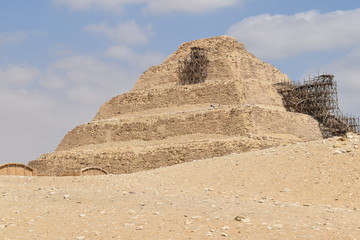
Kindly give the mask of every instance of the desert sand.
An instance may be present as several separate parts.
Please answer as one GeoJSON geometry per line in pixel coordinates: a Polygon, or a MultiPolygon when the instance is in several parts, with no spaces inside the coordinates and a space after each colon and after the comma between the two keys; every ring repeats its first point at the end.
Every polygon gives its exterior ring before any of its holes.
{"type": "Polygon", "coordinates": [[[102,239],[231,239],[324,239],[346,239],[351,240],[360,239],[360,134],[348,134],[348,136],[292,144],[268,149],[199,160],[137,173],[99,176],[63,177],[34,177],[0,176],[0,239],[9,240],[22,239],[26,240],[33,239],[95,240],[102,239]]]}

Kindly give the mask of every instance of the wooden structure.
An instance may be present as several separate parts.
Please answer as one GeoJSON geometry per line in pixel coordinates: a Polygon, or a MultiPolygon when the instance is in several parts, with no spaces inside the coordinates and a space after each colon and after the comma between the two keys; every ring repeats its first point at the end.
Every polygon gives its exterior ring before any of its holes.
{"type": "Polygon", "coordinates": [[[18,163],[9,163],[1,165],[0,166],[0,175],[4,175],[23,176],[37,176],[37,171],[32,168],[24,164],[18,163]]]}
{"type": "Polygon", "coordinates": [[[359,119],[352,116],[344,116],[339,109],[338,105],[337,90],[337,85],[333,75],[320,75],[304,82],[303,84],[283,83],[278,83],[278,91],[283,97],[284,104],[288,111],[304,113],[312,116],[319,121],[320,127],[324,137],[328,137],[342,135],[348,132],[359,132],[359,119]]]}
{"type": "Polygon", "coordinates": [[[209,62],[204,48],[196,47],[192,47],[188,56],[183,60],[179,60],[179,62],[177,72],[179,80],[179,84],[183,85],[190,84],[195,84],[204,82],[207,77],[208,73],[208,64],[209,62]]]}
{"type": "Polygon", "coordinates": [[[104,170],[100,168],[96,167],[86,167],[88,168],[84,168],[80,170],[80,175],[107,175],[107,172],[104,170]]]}
{"type": "Polygon", "coordinates": [[[104,170],[98,167],[85,167],[87,168],[78,169],[74,169],[63,174],[63,176],[90,176],[103,175],[107,175],[107,172],[104,170]]]}

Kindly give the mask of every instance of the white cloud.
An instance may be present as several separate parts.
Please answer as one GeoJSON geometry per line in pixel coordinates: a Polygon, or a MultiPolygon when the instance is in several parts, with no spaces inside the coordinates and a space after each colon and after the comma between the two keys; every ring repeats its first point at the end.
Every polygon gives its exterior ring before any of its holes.
{"type": "Polygon", "coordinates": [[[152,13],[160,14],[179,11],[184,12],[190,12],[194,13],[207,12],[222,8],[233,6],[244,1],[245,0],[184,0],[180,1],[162,0],[75,0],[53,0],[53,2],[67,6],[75,10],[94,10],[98,9],[117,13],[121,13],[125,5],[143,4],[146,10],[152,13]]]}
{"type": "Polygon", "coordinates": [[[41,31],[17,31],[13,32],[0,32],[0,46],[3,45],[10,43],[14,43],[23,41],[32,36],[42,36],[46,35],[46,33],[41,31]]]}
{"type": "Polygon", "coordinates": [[[122,24],[120,24],[114,27],[111,27],[106,24],[94,24],[86,26],[84,30],[91,32],[101,34],[107,37],[116,42],[122,43],[135,44],[143,44],[148,43],[149,37],[152,33],[152,26],[148,25],[144,27],[139,26],[135,21],[129,21],[122,24]]]}
{"type": "Polygon", "coordinates": [[[54,0],[52,1],[58,4],[62,4],[67,6],[74,10],[87,10],[98,9],[106,11],[108,11],[116,13],[121,13],[123,10],[123,5],[130,4],[134,4],[139,3],[144,1],[142,0],[54,0]]]}
{"type": "Polygon", "coordinates": [[[212,11],[218,9],[232,6],[243,1],[235,0],[183,0],[179,1],[159,0],[147,0],[148,4],[146,8],[151,12],[159,14],[178,11],[182,12],[186,12],[199,13],[212,11]]]}
{"type": "Polygon", "coordinates": [[[166,57],[157,52],[153,52],[139,53],[125,46],[121,45],[117,46],[113,46],[106,50],[105,55],[109,57],[121,60],[129,63],[139,68],[144,69],[145,69],[151,66],[160,64],[165,58],[166,57]]]}
{"type": "Polygon", "coordinates": [[[22,41],[26,39],[28,35],[28,33],[23,31],[19,31],[17,32],[9,32],[11,33],[1,32],[0,35],[0,46],[6,43],[18,42],[22,41]]]}
{"type": "Polygon", "coordinates": [[[105,100],[106,98],[115,94],[117,90],[124,89],[129,89],[134,79],[129,72],[124,70],[118,66],[110,63],[107,63],[91,55],[80,55],[64,58],[59,60],[50,65],[39,81],[41,85],[50,90],[59,91],[68,94],[64,97],[71,99],[84,102],[87,104],[98,104],[99,99],[105,100]]]}
{"type": "Polygon", "coordinates": [[[6,83],[12,86],[23,86],[35,80],[40,75],[40,71],[37,69],[30,67],[12,65],[6,67],[0,68],[0,80],[2,84],[6,83]]]}
{"type": "Polygon", "coordinates": [[[28,66],[27,67],[19,66],[0,67],[0,110],[1,114],[0,135],[0,144],[2,148],[0,155],[0,163],[11,162],[21,162],[25,163],[36,158],[45,152],[52,152],[66,132],[78,125],[90,121],[95,115],[101,104],[108,100],[112,97],[127,91],[131,88],[139,74],[129,69],[124,70],[119,66],[90,55],[80,55],[62,58],[51,64],[47,69],[41,70],[28,66]]]}
{"type": "Polygon", "coordinates": [[[267,14],[250,17],[234,25],[228,30],[228,34],[237,38],[239,41],[244,42],[248,49],[260,57],[269,58],[284,58],[304,53],[353,47],[360,44],[360,10],[359,9],[344,11],[337,11],[325,13],[320,13],[316,11],[301,12],[294,15],[271,15],[267,14]]]}
{"type": "Polygon", "coordinates": [[[338,84],[339,104],[342,111],[346,113],[351,113],[360,116],[360,108],[359,110],[360,100],[359,96],[360,92],[360,68],[359,70],[360,62],[360,47],[357,47],[349,53],[342,57],[333,61],[326,65],[321,67],[325,72],[330,73],[335,75],[335,79],[338,84]]]}

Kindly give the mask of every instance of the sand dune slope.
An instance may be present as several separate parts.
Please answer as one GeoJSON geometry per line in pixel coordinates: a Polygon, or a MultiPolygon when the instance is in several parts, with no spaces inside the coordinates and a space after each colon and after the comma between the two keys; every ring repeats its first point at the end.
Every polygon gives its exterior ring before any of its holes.
{"type": "Polygon", "coordinates": [[[360,135],[351,134],[348,138],[338,138],[309,142],[197,161],[148,171],[125,175],[113,175],[90,177],[20,177],[0,176],[0,239],[64,239],[68,240],[97,239],[322,239],[360,239],[360,135]]]}

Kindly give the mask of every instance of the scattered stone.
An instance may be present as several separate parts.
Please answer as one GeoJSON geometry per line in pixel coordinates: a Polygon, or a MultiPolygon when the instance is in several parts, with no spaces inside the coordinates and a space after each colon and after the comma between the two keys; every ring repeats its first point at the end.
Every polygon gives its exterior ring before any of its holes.
{"type": "Polygon", "coordinates": [[[129,209],[128,214],[135,214],[136,212],[132,210],[130,210],[129,209]]]}
{"type": "Polygon", "coordinates": [[[231,228],[228,226],[223,226],[223,227],[219,229],[221,230],[229,230],[231,228]]]}
{"type": "Polygon", "coordinates": [[[342,154],[344,152],[340,149],[336,149],[334,152],[334,154],[342,154]]]}
{"type": "Polygon", "coordinates": [[[76,240],[84,240],[86,238],[83,236],[80,236],[76,237],[76,240]]]}
{"type": "Polygon", "coordinates": [[[143,230],[144,226],[139,226],[135,229],[138,230],[143,230]]]}
{"type": "Polygon", "coordinates": [[[237,221],[243,221],[241,220],[246,219],[242,216],[237,216],[233,219],[237,221]]]}
{"type": "Polygon", "coordinates": [[[49,195],[55,195],[56,193],[52,191],[53,192],[49,192],[49,195]]]}
{"type": "Polygon", "coordinates": [[[66,200],[69,200],[70,198],[70,196],[69,195],[65,195],[62,197],[66,200]]]}
{"type": "Polygon", "coordinates": [[[134,226],[136,224],[132,223],[125,223],[124,226],[134,226]]]}
{"type": "Polygon", "coordinates": [[[87,215],[85,214],[79,214],[80,217],[85,217],[87,215]]]}
{"type": "Polygon", "coordinates": [[[193,223],[193,221],[189,220],[185,220],[185,225],[189,225],[193,223]]]}
{"type": "Polygon", "coordinates": [[[274,224],[273,227],[279,228],[283,228],[283,225],[281,224],[274,224]]]}
{"type": "Polygon", "coordinates": [[[229,236],[225,233],[221,233],[221,236],[225,237],[229,236]]]}

